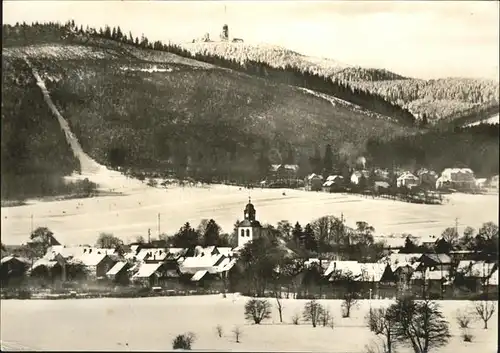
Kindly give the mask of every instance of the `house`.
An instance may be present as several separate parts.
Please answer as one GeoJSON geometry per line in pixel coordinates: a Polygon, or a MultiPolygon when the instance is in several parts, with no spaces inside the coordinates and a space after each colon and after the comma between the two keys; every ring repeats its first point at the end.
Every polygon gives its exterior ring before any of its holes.
{"type": "Polygon", "coordinates": [[[328,277],[330,282],[335,282],[342,279],[346,278],[357,279],[362,276],[362,268],[360,263],[356,261],[331,261],[328,267],[324,273],[324,277],[328,277]]]}
{"type": "Polygon", "coordinates": [[[430,271],[437,270],[446,269],[448,270],[451,266],[452,262],[450,257],[446,254],[440,253],[429,253],[427,254],[423,254],[418,260],[420,266],[416,269],[419,271],[426,271],[426,270],[430,271]]]}
{"type": "Polygon", "coordinates": [[[33,263],[28,272],[31,277],[42,282],[51,282],[60,281],[64,282],[66,279],[66,260],[60,254],[56,254],[52,259],[42,258],[33,263]]]}
{"type": "Polygon", "coordinates": [[[360,185],[360,183],[363,180],[367,181],[370,176],[368,171],[367,170],[363,170],[361,171],[356,171],[352,173],[350,180],[352,184],[356,185],[360,185]]]}
{"type": "Polygon", "coordinates": [[[399,266],[407,265],[412,265],[419,262],[417,261],[422,257],[422,253],[392,253],[377,261],[380,263],[385,263],[390,265],[392,271],[396,271],[399,266]]]}
{"type": "Polygon", "coordinates": [[[411,188],[419,185],[420,183],[420,179],[411,173],[409,172],[405,172],[398,177],[396,182],[397,186],[398,187],[402,187],[411,188]]]}
{"type": "Polygon", "coordinates": [[[362,282],[388,283],[393,283],[396,281],[396,277],[388,264],[378,263],[361,263],[361,275],[359,279],[362,282]]]}
{"type": "Polygon", "coordinates": [[[490,187],[493,188],[497,190],[499,189],[499,175],[496,175],[492,177],[490,181],[490,187]]]}
{"type": "Polygon", "coordinates": [[[382,181],[375,181],[374,184],[374,190],[379,193],[381,193],[385,192],[390,189],[390,185],[388,182],[382,181]]]}
{"type": "Polygon", "coordinates": [[[313,173],[307,176],[304,181],[306,191],[320,191],[322,187],[323,183],[323,176],[319,175],[313,173]]]}
{"type": "Polygon", "coordinates": [[[226,258],[224,255],[220,255],[208,256],[186,257],[183,261],[179,263],[179,268],[181,273],[186,274],[194,274],[199,271],[206,271],[210,273],[217,273],[220,265],[223,263],[226,258]]]}
{"type": "Polygon", "coordinates": [[[475,188],[475,183],[474,172],[469,168],[445,168],[436,182],[436,188],[441,189],[447,187],[460,190],[469,190],[475,188]]]}
{"type": "Polygon", "coordinates": [[[475,186],[476,188],[482,190],[480,189],[485,189],[487,184],[487,178],[477,178],[479,179],[475,179],[475,186]]]}
{"type": "Polygon", "coordinates": [[[390,182],[390,174],[387,170],[376,168],[378,169],[375,169],[373,174],[374,174],[376,181],[381,181],[390,182]]]}
{"type": "Polygon", "coordinates": [[[161,279],[163,276],[162,270],[163,264],[161,263],[142,263],[138,265],[137,271],[131,278],[133,282],[140,284],[147,287],[153,287],[157,286],[161,284],[161,279]]]}
{"type": "Polygon", "coordinates": [[[342,176],[336,175],[331,175],[333,176],[328,176],[328,177],[325,182],[322,186],[323,191],[327,192],[331,192],[338,191],[342,190],[344,183],[344,179],[342,176]]]}
{"type": "Polygon", "coordinates": [[[457,269],[456,267],[455,284],[458,286],[463,286],[467,287],[470,291],[475,291],[484,286],[487,285],[493,274],[498,271],[498,267],[496,263],[491,263],[483,261],[463,260],[458,263],[457,269]]]}
{"type": "Polygon", "coordinates": [[[437,179],[438,179],[438,174],[434,171],[423,168],[419,170],[418,170],[416,174],[419,179],[419,183],[422,185],[430,187],[435,188],[437,179]]]}
{"type": "Polygon", "coordinates": [[[21,257],[11,256],[6,256],[1,259],[0,264],[0,283],[4,286],[18,284],[22,281],[26,272],[29,268],[29,260],[21,257]]]}
{"type": "Polygon", "coordinates": [[[131,266],[125,261],[119,261],[106,273],[106,277],[112,280],[114,283],[123,285],[127,285],[129,282],[128,270],[131,266]]]}
{"type": "Polygon", "coordinates": [[[270,166],[269,177],[270,179],[279,180],[283,180],[296,179],[299,168],[298,165],[292,164],[274,164],[270,166]]]}
{"type": "Polygon", "coordinates": [[[92,277],[97,278],[105,277],[107,272],[115,265],[116,261],[114,260],[108,255],[101,253],[88,253],[83,255],[75,258],[80,261],[87,267],[89,271],[89,275],[92,277]]]}
{"type": "Polygon", "coordinates": [[[433,270],[423,271],[424,272],[418,271],[414,272],[412,279],[413,284],[421,287],[426,290],[426,292],[442,293],[448,285],[452,284],[451,279],[451,274],[449,269],[431,269],[433,270]]]}

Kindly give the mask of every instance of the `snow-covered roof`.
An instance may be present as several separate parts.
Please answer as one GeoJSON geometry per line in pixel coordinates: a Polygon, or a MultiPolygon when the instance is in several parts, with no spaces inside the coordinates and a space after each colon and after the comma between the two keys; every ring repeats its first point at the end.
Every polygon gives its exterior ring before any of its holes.
{"type": "Polygon", "coordinates": [[[75,256],[75,258],[79,260],[86,266],[96,266],[102,261],[106,258],[107,254],[94,253],[90,253],[92,254],[86,254],[79,256],[75,256]]]}
{"type": "Polygon", "coordinates": [[[197,271],[191,278],[191,281],[195,282],[201,280],[207,273],[207,271],[205,270],[199,270],[201,271],[197,271]]]}
{"type": "Polygon", "coordinates": [[[180,264],[181,272],[185,272],[190,270],[199,269],[215,270],[215,266],[218,266],[225,259],[225,255],[220,255],[208,256],[188,257],[184,259],[184,261],[180,264]]]}
{"type": "Polygon", "coordinates": [[[334,181],[338,179],[341,180],[339,179],[343,179],[343,177],[339,175],[331,175],[327,177],[326,181],[334,181]]]}
{"type": "Polygon", "coordinates": [[[379,263],[362,263],[361,266],[361,272],[362,274],[360,279],[363,281],[367,282],[371,281],[374,282],[378,282],[381,280],[386,268],[387,264],[379,263]]]}
{"type": "Polygon", "coordinates": [[[144,263],[140,265],[138,272],[134,274],[133,278],[148,278],[156,272],[162,265],[163,264],[157,263],[144,263]]]}
{"type": "Polygon", "coordinates": [[[397,268],[398,268],[400,264],[408,264],[406,263],[412,264],[418,261],[422,255],[422,253],[392,253],[383,258],[378,261],[380,263],[388,263],[393,271],[397,268]]]}
{"type": "Polygon", "coordinates": [[[331,261],[329,265],[324,274],[324,276],[330,276],[335,273],[342,275],[350,274],[354,277],[362,276],[362,271],[361,264],[356,261],[331,261]]]}
{"type": "Polygon", "coordinates": [[[489,276],[496,268],[496,263],[490,263],[482,261],[463,260],[458,263],[457,269],[457,273],[460,273],[468,277],[474,277],[485,278],[489,276]]]}
{"type": "Polygon", "coordinates": [[[27,259],[26,258],[9,255],[10,256],[6,256],[1,259],[0,262],[2,264],[6,263],[14,259],[24,263],[28,263],[31,262],[27,259]]]}
{"type": "Polygon", "coordinates": [[[397,179],[398,180],[410,179],[414,180],[418,180],[420,179],[411,173],[409,172],[404,172],[404,173],[400,175],[397,179]]]}
{"type": "Polygon", "coordinates": [[[136,256],[137,259],[141,261],[148,260],[156,260],[160,261],[164,260],[167,256],[168,255],[168,251],[166,249],[162,248],[144,248],[140,250],[136,256]]]}
{"type": "Polygon", "coordinates": [[[124,268],[127,264],[127,262],[123,261],[119,261],[121,262],[118,262],[105,274],[109,276],[113,276],[115,275],[124,268]]]}
{"type": "Polygon", "coordinates": [[[231,247],[217,247],[217,249],[221,255],[228,256],[232,256],[233,252],[231,247]]]}
{"type": "Polygon", "coordinates": [[[494,285],[498,286],[498,274],[499,272],[497,268],[492,274],[489,279],[488,282],[490,285],[494,285]]]}
{"type": "Polygon", "coordinates": [[[315,179],[315,178],[319,179],[323,179],[323,176],[315,174],[316,173],[313,173],[307,176],[308,181],[309,180],[315,179]]]}

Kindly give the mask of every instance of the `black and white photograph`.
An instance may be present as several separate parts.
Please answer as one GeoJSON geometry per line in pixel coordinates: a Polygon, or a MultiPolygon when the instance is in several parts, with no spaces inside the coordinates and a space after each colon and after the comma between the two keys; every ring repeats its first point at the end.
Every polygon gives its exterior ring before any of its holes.
{"type": "Polygon", "coordinates": [[[499,119],[500,1],[209,1],[3,0],[2,7],[0,347],[2,351],[158,351],[386,353],[498,353],[499,119]]]}

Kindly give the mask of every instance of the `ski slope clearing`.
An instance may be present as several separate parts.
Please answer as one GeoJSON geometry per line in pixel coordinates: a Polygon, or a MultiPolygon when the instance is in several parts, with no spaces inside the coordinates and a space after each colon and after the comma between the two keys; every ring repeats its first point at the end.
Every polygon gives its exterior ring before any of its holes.
{"type": "Polygon", "coordinates": [[[130,189],[122,196],[111,196],[48,202],[41,202],[15,207],[2,207],[2,241],[6,244],[19,244],[27,242],[32,214],[34,226],[46,226],[53,231],[57,239],[64,244],[94,244],[100,232],[109,232],[126,241],[133,241],[139,235],[145,236],[150,227],[152,236],[156,236],[158,212],[161,214],[161,231],[173,235],[187,220],[196,227],[202,219],[213,219],[227,232],[232,232],[235,221],[243,218],[243,209],[250,195],[257,211],[257,218],[263,223],[275,224],[281,220],[298,221],[303,225],[325,215],[344,215],[349,226],[355,226],[355,221],[364,220],[375,227],[377,236],[382,237],[390,244],[402,244],[403,240],[400,236],[391,238],[391,234],[409,233],[418,236],[439,235],[446,228],[455,225],[455,218],[459,218],[459,231],[468,225],[477,228],[484,222],[498,220],[498,195],[450,195],[449,202],[443,205],[421,205],[381,199],[367,199],[361,196],[296,190],[264,189],[247,190],[229,186],[215,185],[208,187],[187,187],[151,188],[142,183],[142,188],[130,189]]]}
{"type": "MultiPolygon", "coordinates": [[[[279,323],[279,317],[273,303],[273,318],[258,325],[251,325],[244,321],[244,305],[248,298],[231,294],[225,299],[220,295],[206,296],[166,297],[127,299],[8,300],[2,301],[1,315],[2,321],[1,338],[13,342],[19,342],[39,350],[100,350],[131,351],[138,350],[159,351],[170,350],[172,341],[176,335],[190,331],[197,335],[192,350],[241,351],[275,351],[350,353],[366,352],[365,347],[376,339],[365,325],[364,317],[368,313],[370,304],[374,307],[391,305],[392,301],[384,300],[361,301],[358,308],[354,309],[351,318],[341,318],[341,300],[320,300],[321,304],[327,306],[334,316],[335,327],[314,327],[302,321],[299,325],[291,325],[293,314],[301,314],[305,300],[284,300],[283,323],[279,323]],[[242,331],[240,343],[236,343],[231,332],[238,325],[242,331]],[[217,325],[223,326],[223,336],[219,338],[215,329],[217,325]],[[41,326],[39,318],[45,318],[46,323],[41,326]]],[[[463,342],[454,315],[457,309],[470,308],[473,302],[457,301],[440,302],[441,308],[450,325],[451,340],[447,346],[432,351],[436,353],[497,352],[497,313],[489,320],[489,330],[482,329],[482,323],[477,321],[472,324],[470,331],[475,337],[472,343],[463,342]]],[[[398,347],[398,353],[412,353],[411,347],[398,347]]]]}

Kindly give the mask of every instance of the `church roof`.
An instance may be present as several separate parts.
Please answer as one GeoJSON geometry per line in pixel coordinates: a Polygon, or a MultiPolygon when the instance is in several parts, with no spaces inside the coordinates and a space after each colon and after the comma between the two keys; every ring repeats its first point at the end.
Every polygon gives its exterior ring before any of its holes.
{"type": "Polygon", "coordinates": [[[240,222],[239,222],[238,226],[241,227],[261,227],[261,225],[259,221],[251,221],[246,219],[240,222]]]}

